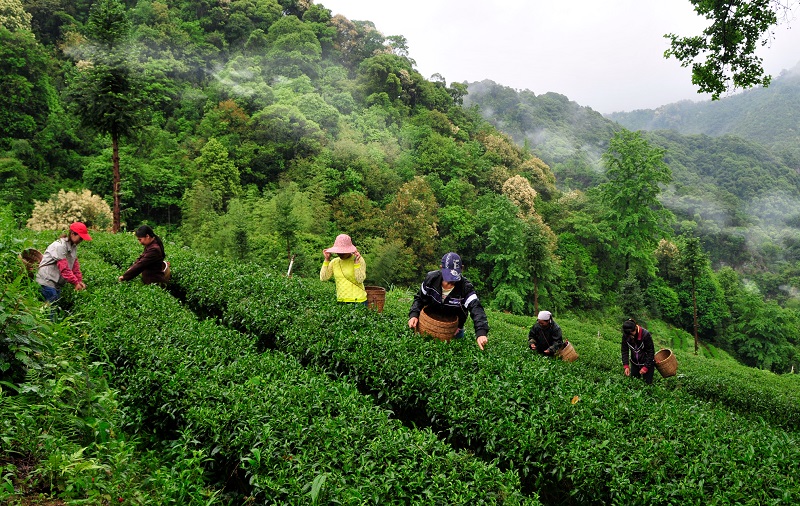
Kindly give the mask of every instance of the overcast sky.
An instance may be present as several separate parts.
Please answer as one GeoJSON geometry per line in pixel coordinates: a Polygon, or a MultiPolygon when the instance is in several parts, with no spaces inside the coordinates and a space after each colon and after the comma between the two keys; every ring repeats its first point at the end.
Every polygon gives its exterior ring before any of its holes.
{"type": "MultiPolygon", "coordinates": [[[[699,35],[707,22],[695,14],[689,0],[504,0],[495,2],[484,0],[315,0],[330,10],[351,20],[370,20],[385,35],[403,35],[407,39],[410,57],[416,61],[418,70],[426,79],[438,72],[449,82],[490,80],[517,89],[527,89],[538,95],[551,91],[566,95],[569,99],[603,113],[656,107],[681,100],[707,100],[708,96],[698,94],[691,82],[691,69],[681,67],[675,59],[666,60],[662,55],[670,43],[663,34],[674,33],[681,36],[699,35]]],[[[759,51],[766,71],[776,77],[782,70],[793,68],[800,60],[800,19],[795,18],[789,25],[778,25],[772,45],[759,51]]]]}

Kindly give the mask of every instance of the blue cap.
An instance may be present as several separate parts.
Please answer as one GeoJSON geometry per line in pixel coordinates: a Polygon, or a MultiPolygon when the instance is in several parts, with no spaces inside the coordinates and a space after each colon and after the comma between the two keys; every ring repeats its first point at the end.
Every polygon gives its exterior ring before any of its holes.
{"type": "Polygon", "coordinates": [[[453,252],[443,255],[441,262],[441,271],[444,280],[448,282],[456,282],[461,280],[462,264],[459,255],[453,252]]]}

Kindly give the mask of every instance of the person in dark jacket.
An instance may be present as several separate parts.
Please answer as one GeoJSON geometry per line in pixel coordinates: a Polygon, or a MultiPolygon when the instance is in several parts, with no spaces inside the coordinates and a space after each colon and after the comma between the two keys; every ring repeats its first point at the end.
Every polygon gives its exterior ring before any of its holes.
{"type": "Polygon", "coordinates": [[[140,274],[142,275],[142,283],[147,284],[157,283],[162,284],[168,282],[167,274],[169,271],[169,264],[164,260],[166,256],[163,243],[160,237],[155,234],[151,227],[142,224],[135,232],[137,239],[145,248],[143,252],[138,258],[126,271],[123,275],[118,278],[120,282],[125,281],[130,281],[140,274]]]}
{"type": "Polygon", "coordinates": [[[654,354],[654,346],[651,334],[648,330],[640,326],[632,319],[628,319],[623,323],[622,328],[621,357],[625,376],[632,376],[635,378],[641,378],[648,384],[652,384],[655,365],[654,354]]]}
{"type": "Polygon", "coordinates": [[[472,318],[476,336],[476,342],[482,351],[488,341],[489,326],[487,317],[473,286],[467,279],[462,276],[462,263],[458,254],[451,252],[442,257],[440,270],[432,271],[428,273],[413,301],[409,313],[408,326],[413,329],[417,327],[419,316],[423,308],[431,307],[436,313],[446,315],[456,315],[458,319],[458,327],[454,335],[456,339],[464,336],[464,326],[468,313],[472,318]]]}
{"type": "Polygon", "coordinates": [[[548,311],[540,311],[537,316],[537,321],[530,330],[528,338],[528,342],[531,349],[547,356],[557,356],[564,345],[561,327],[552,319],[552,314],[548,311]]]}

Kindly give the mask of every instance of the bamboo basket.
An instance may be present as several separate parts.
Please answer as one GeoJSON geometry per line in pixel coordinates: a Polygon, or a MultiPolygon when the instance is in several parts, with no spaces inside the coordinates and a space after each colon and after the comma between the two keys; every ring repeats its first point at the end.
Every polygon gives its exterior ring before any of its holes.
{"type": "Polygon", "coordinates": [[[417,332],[420,334],[426,334],[436,339],[448,342],[452,339],[458,327],[458,318],[455,316],[448,316],[428,313],[424,307],[418,319],[417,332]]]}
{"type": "Polygon", "coordinates": [[[656,353],[654,358],[656,367],[663,378],[676,375],[677,365],[677,361],[673,352],[669,349],[661,349],[656,353]]]}
{"type": "Polygon", "coordinates": [[[19,255],[19,257],[25,267],[29,277],[34,277],[36,271],[43,256],[41,252],[33,248],[29,248],[22,251],[19,255]]]}
{"type": "Polygon", "coordinates": [[[165,282],[170,280],[171,276],[171,266],[170,262],[164,261],[163,262],[164,266],[162,271],[164,275],[164,280],[165,282]]]}
{"type": "Polygon", "coordinates": [[[367,303],[369,308],[372,309],[377,310],[379,313],[383,311],[385,300],[386,292],[385,288],[378,286],[364,286],[367,294],[367,303]]]}
{"type": "Polygon", "coordinates": [[[579,356],[576,351],[573,345],[568,341],[566,341],[564,346],[558,353],[562,360],[569,362],[573,362],[578,359],[579,356]]]}

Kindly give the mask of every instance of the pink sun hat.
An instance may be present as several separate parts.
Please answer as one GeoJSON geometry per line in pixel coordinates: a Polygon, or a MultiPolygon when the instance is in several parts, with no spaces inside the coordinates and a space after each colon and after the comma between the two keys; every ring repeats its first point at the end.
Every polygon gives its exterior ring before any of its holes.
{"type": "Polygon", "coordinates": [[[325,250],[330,253],[343,254],[351,253],[355,253],[357,250],[353,244],[351,239],[349,235],[345,234],[339,234],[336,238],[332,247],[325,250]]]}

